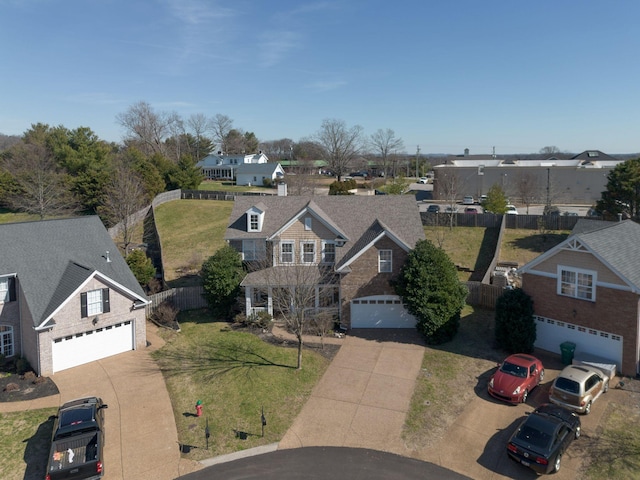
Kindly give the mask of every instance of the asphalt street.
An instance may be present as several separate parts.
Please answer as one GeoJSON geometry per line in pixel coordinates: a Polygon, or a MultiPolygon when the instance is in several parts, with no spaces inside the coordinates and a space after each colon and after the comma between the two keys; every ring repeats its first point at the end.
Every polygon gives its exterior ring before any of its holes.
{"type": "Polygon", "coordinates": [[[466,480],[470,478],[434,464],[375,450],[334,447],[308,447],[302,448],[278,450],[274,452],[244,458],[226,463],[217,464],[178,478],[181,480],[208,480],[214,478],[222,478],[227,480],[298,480],[302,478],[314,480],[395,480],[435,479],[442,480],[466,480]]]}

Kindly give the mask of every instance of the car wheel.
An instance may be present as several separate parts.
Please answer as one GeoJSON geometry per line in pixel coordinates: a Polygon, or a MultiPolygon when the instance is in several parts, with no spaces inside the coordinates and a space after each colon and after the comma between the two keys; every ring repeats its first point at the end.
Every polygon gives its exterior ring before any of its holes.
{"type": "Polygon", "coordinates": [[[539,376],[539,383],[543,383],[542,382],[544,378],[545,373],[544,369],[542,369],[539,376]]]}
{"type": "Polygon", "coordinates": [[[522,403],[526,403],[527,397],[528,399],[528,390],[525,390],[522,397],[522,403]]]}
{"type": "Polygon", "coordinates": [[[576,440],[577,439],[581,436],[581,426],[577,426],[577,427],[574,434],[576,440]]]}
{"type": "Polygon", "coordinates": [[[585,407],[585,415],[589,414],[591,410],[592,403],[590,400],[585,407]]]}
{"type": "Polygon", "coordinates": [[[553,470],[556,474],[560,469],[561,465],[561,454],[558,454],[558,455],[555,460],[553,470]]]}

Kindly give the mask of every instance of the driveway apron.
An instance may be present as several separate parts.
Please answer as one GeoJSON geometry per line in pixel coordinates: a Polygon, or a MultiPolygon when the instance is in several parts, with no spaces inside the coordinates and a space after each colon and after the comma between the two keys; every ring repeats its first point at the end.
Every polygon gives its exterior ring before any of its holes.
{"type": "Polygon", "coordinates": [[[105,480],[121,480],[172,479],[192,469],[187,468],[182,471],[177,432],[170,399],[161,373],[146,349],[124,353],[56,373],[52,378],[60,390],[60,403],[86,396],[99,396],[109,405],[105,413],[105,480]]]}
{"type": "Polygon", "coordinates": [[[360,329],[344,338],[342,346],[291,427],[279,444],[279,449],[315,446],[329,446],[365,448],[405,455],[409,453],[401,437],[402,430],[424,354],[424,343],[415,330],[378,330],[360,329]]]}

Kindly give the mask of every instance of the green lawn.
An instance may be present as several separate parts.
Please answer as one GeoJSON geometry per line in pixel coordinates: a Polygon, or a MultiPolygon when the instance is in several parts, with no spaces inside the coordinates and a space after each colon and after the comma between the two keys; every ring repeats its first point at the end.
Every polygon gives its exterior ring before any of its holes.
{"type": "Polygon", "coordinates": [[[303,369],[297,370],[297,348],[292,344],[288,347],[276,346],[264,341],[252,333],[233,330],[228,323],[215,322],[209,316],[207,310],[181,312],[179,319],[182,331],[178,334],[166,333],[167,344],[154,355],[163,370],[173,405],[180,443],[198,447],[188,453],[188,458],[197,460],[246,449],[279,441],[290,426],[309,396],[312,389],[327,368],[329,361],[317,352],[306,348],[303,354],[303,369]],[[194,416],[196,400],[203,401],[203,417],[194,416]],[[210,429],[209,450],[206,450],[205,427],[208,419],[210,429]],[[261,413],[263,409],[267,423],[262,437],[261,413]]]}
{"type": "Polygon", "coordinates": [[[55,415],[57,409],[52,408],[10,413],[0,413],[0,452],[2,452],[2,459],[0,463],[0,478],[4,480],[18,480],[40,478],[44,478],[46,471],[46,466],[53,426],[53,421],[49,420],[50,416],[55,415]]]}

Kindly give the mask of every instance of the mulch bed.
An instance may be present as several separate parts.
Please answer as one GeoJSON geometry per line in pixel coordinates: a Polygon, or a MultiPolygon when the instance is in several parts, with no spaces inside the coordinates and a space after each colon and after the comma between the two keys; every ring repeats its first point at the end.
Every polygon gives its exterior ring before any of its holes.
{"type": "Polygon", "coordinates": [[[0,402],[10,402],[32,400],[58,394],[59,390],[55,383],[49,377],[31,377],[22,375],[12,374],[0,373],[0,402]]]}

